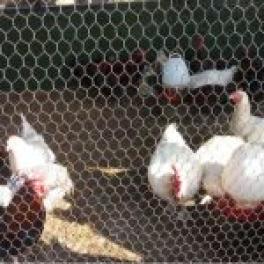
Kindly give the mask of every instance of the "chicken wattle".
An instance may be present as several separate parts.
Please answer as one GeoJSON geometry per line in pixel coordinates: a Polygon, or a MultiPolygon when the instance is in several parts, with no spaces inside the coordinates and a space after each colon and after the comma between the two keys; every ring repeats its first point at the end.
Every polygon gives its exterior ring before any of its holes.
{"type": "Polygon", "coordinates": [[[155,152],[151,158],[149,167],[148,168],[148,179],[153,192],[154,193],[161,198],[168,201],[173,204],[182,204],[186,203],[193,198],[193,197],[199,190],[202,171],[200,164],[194,152],[189,147],[178,130],[176,124],[170,124],[165,130],[160,141],[157,146],[155,152]]]}
{"type": "MultiPolygon", "coordinates": [[[[43,179],[42,180],[47,190],[45,197],[43,197],[43,201],[46,211],[50,212],[51,211],[58,205],[56,204],[66,196],[64,195],[70,194],[73,189],[73,183],[69,175],[68,170],[67,168],[59,164],[49,163],[44,166],[39,166],[34,168],[33,170],[35,174],[43,175],[43,179]]],[[[33,173],[32,177],[34,180],[35,176],[33,173]]]]}

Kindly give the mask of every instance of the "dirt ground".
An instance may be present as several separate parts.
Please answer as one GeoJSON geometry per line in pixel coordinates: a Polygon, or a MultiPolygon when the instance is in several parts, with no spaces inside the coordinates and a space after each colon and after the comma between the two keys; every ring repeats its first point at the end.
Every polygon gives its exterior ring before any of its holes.
{"type": "MultiPolygon", "coordinates": [[[[205,99],[204,107],[184,104],[176,107],[165,104],[159,104],[155,98],[126,97],[110,102],[89,98],[85,89],[79,89],[75,91],[66,90],[46,92],[0,93],[0,143],[4,145],[7,135],[18,132],[20,121],[18,114],[22,111],[34,127],[42,133],[60,161],[68,167],[75,187],[74,194],[65,201],[58,209],[48,216],[41,240],[24,258],[33,261],[171,261],[232,261],[257,261],[263,259],[262,224],[258,223],[237,224],[233,223],[214,213],[208,208],[193,207],[185,209],[168,207],[166,203],[153,196],[147,183],[146,168],[151,154],[166,124],[173,121],[179,122],[180,129],[190,144],[195,148],[212,134],[227,133],[230,107],[227,103],[209,108],[205,99]],[[253,250],[251,243],[247,244],[248,236],[255,240],[253,250]]],[[[4,182],[6,169],[2,168],[2,182],[4,182]]]]}

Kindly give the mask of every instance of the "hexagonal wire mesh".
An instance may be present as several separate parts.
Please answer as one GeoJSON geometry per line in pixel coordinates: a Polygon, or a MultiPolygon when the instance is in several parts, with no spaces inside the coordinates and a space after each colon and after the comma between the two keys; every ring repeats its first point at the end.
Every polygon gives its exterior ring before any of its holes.
{"type": "MultiPolygon", "coordinates": [[[[261,221],[239,223],[212,212],[209,207],[196,206],[184,209],[166,210],[168,204],[154,195],[149,189],[146,170],[152,153],[166,125],[175,120],[188,142],[195,149],[213,134],[227,134],[232,107],[225,98],[228,91],[240,86],[247,90],[251,96],[254,112],[262,113],[261,103],[263,99],[262,89],[264,48],[263,43],[263,22],[264,6],[261,0],[229,0],[225,1],[211,0],[164,0],[129,3],[88,4],[60,7],[48,7],[43,4],[20,2],[1,10],[0,30],[1,52],[0,132],[2,145],[10,133],[16,133],[20,125],[19,113],[23,112],[34,127],[43,134],[47,142],[55,152],[59,161],[68,166],[75,187],[74,195],[47,217],[41,238],[31,250],[23,253],[26,260],[47,261],[78,261],[82,260],[137,261],[263,261],[263,226],[261,221]],[[162,100],[158,95],[142,96],[138,91],[145,65],[153,62],[161,49],[172,53],[176,48],[180,50],[188,62],[191,73],[215,67],[220,69],[233,64],[240,66],[234,82],[227,87],[209,86],[184,94],[181,102],[177,107],[162,100]],[[202,36],[204,41],[202,46],[197,45],[197,39],[202,36]]],[[[4,184],[10,174],[6,159],[1,159],[1,179],[4,184]]],[[[159,82],[152,84],[152,89],[160,90],[159,82]]],[[[41,231],[41,224],[36,227],[41,231]]]]}

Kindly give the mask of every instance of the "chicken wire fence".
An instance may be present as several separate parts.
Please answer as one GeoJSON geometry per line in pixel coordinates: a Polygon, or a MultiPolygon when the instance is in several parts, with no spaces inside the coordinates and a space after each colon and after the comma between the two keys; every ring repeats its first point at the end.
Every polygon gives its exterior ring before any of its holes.
{"type": "MultiPolygon", "coordinates": [[[[227,98],[228,93],[240,86],[249,93],[254,113],[262,114],[262,94],[264,45],[263,28],[264,6],[261,0],[207,0],[173,1],[163,0],[125,3],[82,2],[69,6],[57,6],[52,3],[19,1],[15,2],[6,2],[1,11],[0,28],[1,51],[0,56],[1,73],[0,86],[0,135],[4,146],[8,136],[18,132],[20,125],[19,115],[22,111],[32,125],[45,139],[56,155],[59,162],[67,166],[74,184],[74,193],[66,198],[53,212],[48,213],[40,240],[21,255],[22,260],[41,261],[264,261],[263,238],[264,227],[261,220],[240,222],[211,211],[210,206],[176,207],[171,211],[167,203],[152,193],[147,180],[147,166],[157,143],[167,124],[177,121],[180,130],[194,149],[214,134],[227,134],[229,127],[230,114],[234,111],[227,98]],[[233,81],[227,87],[207,86],[182,94],[181,103],[174,105],[160,96],[162,89],[158,75],[146,83],[155,93],[143,94],[140,89],[146,67],[155,61],[160,50],[167,52],[179,51],[185,58],[191,73],[213,68],[222,69],[236,64],[239,68],[233,81]]],[[[10,176],[7,158],[1,157],[1,181],[4,185],[10,176]]],[[[5,218],[3,222],[12,220],[12,211],[11,218],[5,218]]],[[[0,238],[5,240],[5,231],[0,238]]],[[[15,203],[15,210],[20,210],[15,203]]]]}

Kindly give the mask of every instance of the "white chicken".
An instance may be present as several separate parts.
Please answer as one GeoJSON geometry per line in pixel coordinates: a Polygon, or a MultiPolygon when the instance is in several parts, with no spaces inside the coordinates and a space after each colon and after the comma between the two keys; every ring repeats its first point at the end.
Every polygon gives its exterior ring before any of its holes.
{"type": "MultiPolygon", "coordinates": [[[[49,159],[48,150],[48,146],[45,144],[41,144],[45,141],[40,140],[35,144],[31,143],[34,141],[29,140],[27,141],[21,137],[17,136],[10,136],[7,142],[7,150],[9,153],[12,174],[21,177],[26,174],[30,180],[30,175],[38,176],[42,177],[41,181],[44,182],[48,190],[44,199],[44,204],[47,211],[51,211],[56,205],[56,201],[61,200],[64,196],[72,191],[73,187],[73,183],[69,176],[67,168],[53,162],[50,162],[54,159],[49,159]]],[[[0,187],[8,194],[10,193],[9,183],[5,186],[0,187]]],[[[8,202],[2,202],[3,205],[8,205],[8,202]]],[[[13,194],[11,192],[11,199],[13,194]]],[[[10,199],[5,199],[7,201],[10,199]]]]}
{"type": "Polygon", "coordinates": [[[213,85],[226,86],[232,81],[237,68],[236,66],[232,66],[231,68],[223,70],[218,70],[214,69],[210,70],[207,70],[203,72],[194,74],[190,78],[190,82],[189,87],[192,88],[196,88],[208,85],[213,85]]]}
{"type": "Polygon", "coordinates": [[[229,161],[226,165],[223,171],[222,176],[222,186],[225,193],[229,195],[236,203],[237,207],[246,208],[253,208],[260,204],[260,203],[264,201],[264,145],[252,143],[246,143],[237,148],[229,161]]]}
{"type": "Polygon", "coordinates": [[[237,68],[236,66],[232,66],[231,68],[223,70],[218,70],[214,69],[205,71],[191,75],[190,74],[186,64],[182,57],[178,54],[171,55],[166,59],[165,53],[160,52],[157,59],[162,65],[162,82],[164,87],[176,89],[189,88],[193,89],[208,85],[216,85],[225,86],[232,81],[237,68]]]}
{"type": "Polygon", "coordinates": [[[155,152],[151,158],[149,167],[148,168],[148,179],[153,192],[155,194],[161,198],[168,201],[172,204],[187,204],[199,190],[202,172],[200,164],[195,154],[186,143],[182,136],[178,131],[176,124],[172,123],[165,130],[160,141],[157,146],[155,152]]]}
{"type": "MultiPolygon", "coordinates": [[[[179,92],[184,89],[196,89],[208,85],[214,85],[225,86],[232,81],[237,68],[236,66],[232,66],[231,68],[223,70],[219,70],[213,69],[190,75],[188,68],[184,60],[181,55],[177,54],[172,54],[167,57],[162,50],[157,57],[157,62],[161,65],[162,71],[162,84],[164,92],[160,95],[165,97],[169,101],[172,103],[179,103],[180,99],[179,92]]],[[[153,72],[153,69],[149,69],[149,72],[146,72],[146,75],[151,72],[153,72]]],[[[143,86],[145,91],[146,89],[145,84],[143,86]]]]}
{"type": "Polygon", "coordinates": [[[254,116],[251,113],[251,107],[247,93],[241,90],[237,90],[229,96],[231,101],[234,105],[234,111],[231,118],[230,128],[232,132],[236,135],[243,137],[247,142],[264,142],[264,119],[260,117],[254,116]]]}
{"type": "Polygon", "coordinates": [[[245,143],[242,138],[234,136],[228,136],[216,135],[211,138],[207,141],[197,150],[196,154],[203,168],[202,183],[204,189],[208,195],[204,197],[200,204],[208,203],[212,201],[212,197],[220,197],[225,195],[225,192],[222,187],[222,182],[221,178],[223,170],[227,163],[230,161],[235,150],[245,143]]]}

